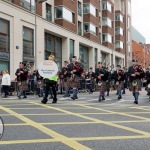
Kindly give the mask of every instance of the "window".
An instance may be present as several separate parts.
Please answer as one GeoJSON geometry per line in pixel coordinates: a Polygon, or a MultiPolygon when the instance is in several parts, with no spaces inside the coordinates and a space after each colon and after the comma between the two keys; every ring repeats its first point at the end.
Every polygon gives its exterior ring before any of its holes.
{"type": "Polygon", "coordinates": [[[89,4],[84,4],[83,7],[83,13],[89,13],[96,17],[96,9],[93,5],[89,4]]]}
{"type": "Polygon", "coordinates": [[[78,34],[81,35],[82,35],[82,25],[80,21],[78,21],[78,34]]]}
{"type": "Polygon", "coordinates": [[[78,15],[81,16],[82,16],[82,11],[81,6],[81,2],[78,1],[78,15]]]}
{"type": "Polygon", "coordinates": [[[131,26],[131,20],[129,16],[127,22],[128,20],[128,28],[132,27],[131,26]]]}
{"type": "Polygon", "coordinates": [[[30,28],[24,26],[23,29],[23,55],[33,57],[34,55],[34,30],[30,28]]]}
{"type": "Polygon", "coordinates": [[[102,34],[102,40],[103,42],[107,42],[112,43],[112,35],[108,34],[102,34]]]}
{"type": "Polygon", "coordinates": [[[130,44],[131,40],[131,35],[129,30],[128,32],[128,41],[130,44]]]}
{"type": "Polygon", "coordinates": [[[123,16],[120,14],[115,14],[115,19],[116,21],[120,21],[123,22],[123,16]]]}
{"type": "Polygon", "coordinates": [[[46,20],[48,21],[52,21],[51,9],[51,5],[50,5],[46,3],[46,20]]]}
{"type": "Polygon", "coordinates": [[[118,34],[122,35],[123,37],[123,29],[119,27],[115,28],[115,33],[118,34]]]}
{"type": "Polygon", "coordinates": [[[10,31],[9,30],[10,26],[9,21],[5,20],[1,18],[0,19],[0,51],[5,52],[9,52],[10,48],[10,31]]]}
{"type": "Polygon", "coordinates": [[[59,69],[60,68],[62,67],[62,38],[46,33],[45,34],[45,59],[48,59],[49,55],[54,54],[56,58],[55,61],[57,64],[59,69]]]}
{"type": "Polygon", "coordinates": [[[84,32],[89,32],[95,34],[96,34],[96,26],[92,25],[94,24],[88,23],[84,23],[84,32]]]}
{"type": "Polygon", "coordinates": [[[102,4],[102,8],[103,10],[107,10],[111,12],[112,12],[112,7],[110,3],[108,2],[104,2],[103,0],[102,4]]]}
{"type": "Polygon", "coordinates": [[[35,0],[20,0],[20,6],[32,12],[35,12],[35,0]]]}
{"type": "Polygon", "coordinates": [[[112,27],[112,20],[111,20],[108,18],[102,18],[102,24],[103,26],[107,26],[112,27]]]}
{"type": "Polygon", "coordinates": [[[120,48],[123,49],[124,47],[124,43],[121,41],[116,41],[116,48],[120,48]]]}
{"type": "Polygon", "coordinates": [[[73,55],[74,57],[74,40],[70,39],[70,60],[71,62],[73,55]]]}
{"type": "Polygon", "coordinates": [[[59,7],[55,8],[55,18],[62,18],[70,22],[75,23],[75,14],[70,11],[67,9],[63,7],[59,7]]]}

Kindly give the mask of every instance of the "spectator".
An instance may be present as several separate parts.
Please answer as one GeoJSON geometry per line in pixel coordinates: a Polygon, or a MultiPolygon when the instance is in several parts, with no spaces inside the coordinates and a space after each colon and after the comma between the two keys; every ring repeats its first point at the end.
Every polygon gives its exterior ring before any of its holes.
{"type": "Polygon", "coordinates": [[[9,96],[8,89],[9,91],[9,87],[11,84],[10,76],[7,70],[3,70],[2,73],[3,77],[2,75],[2,84],[1,85],[3,86],[4,98],[7,98],[9,96]]]}

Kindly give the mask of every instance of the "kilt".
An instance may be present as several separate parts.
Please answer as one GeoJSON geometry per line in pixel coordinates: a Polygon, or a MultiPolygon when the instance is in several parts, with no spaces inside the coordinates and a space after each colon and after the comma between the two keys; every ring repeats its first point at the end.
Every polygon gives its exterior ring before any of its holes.
{"type": "Polygon", "coordinates": [[[124,88],[124,81],[120,81],[119,84],[120,85],[115,85],[115,89],[118,90],[123,90],[124,88]]]}
{"type": "Polygon", "coordinates": [[[131,81],[129,85],[129,90],[132,91],[141,91],[142,87],[142,81],[139,79],[134,80],[137,81],[137,86],[133,86],[132,83],[131,81]]]}
{"type": "Polygon", "coordinates": [[[23,91],[27,89],[27,81],[18,81],[18,87],[19,91],[23,91]]]}
{"type": "Polygon", "coordinates": [[[106,82],[104,81],[102,81],[102,85],[100,86],[99,87],[97,83],[96,86],[96,90],[99,91],[104,91],[104,93],[107,89],[106,86],[106,82]]]}
{"type": "Polygon", "coordinates": [[[63,85],[62,86],[66,88],[66,87],[70,87],[70,77],[67,77],[63,79],[63,84],[62,82],[63,85]]]}
{"type": "Polygon", "coordinates": [[[36,83],[37,88],[43,88],[44,84],[44,81],[42,80],[38,80],[36,83]],[[41,84],[39,84],[39,81],[41,81],[41,84]]]}
{"type": "Polygon", "coordinates": [[[70,87],[73,88],[80,88],[80,81],[78,76],[75,76],[72,80],[70,77],[68,82],[70,82],[70,87]]]}
{"type": "Polygon", "coordinates": [[[107,90],[110,89],[110,81],[106,81],[106,88],[107,90]]]}

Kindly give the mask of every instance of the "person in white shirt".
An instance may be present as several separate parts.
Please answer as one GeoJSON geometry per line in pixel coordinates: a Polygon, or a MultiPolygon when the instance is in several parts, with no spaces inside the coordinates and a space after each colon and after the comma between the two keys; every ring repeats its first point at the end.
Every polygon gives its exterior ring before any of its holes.
{"type": "Polygon", "coordinates": [[[10,76],[7,70],[3,70],[2,73],[2,81],[1,85],[3,86],[3,91],[5,95],[4,94],[4,98],[7,98],[9,95],[8,91],[9,89],[10,84],[11,86],[11,81],[10,76]]]}

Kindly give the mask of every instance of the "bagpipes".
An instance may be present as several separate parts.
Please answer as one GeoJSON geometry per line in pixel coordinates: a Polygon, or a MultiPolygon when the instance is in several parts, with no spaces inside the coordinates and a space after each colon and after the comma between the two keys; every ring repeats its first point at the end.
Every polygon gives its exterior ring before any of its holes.
{"type": "MultiPolygon", "coordinates": [[[[145,73],[141,66],[140,65],[136,65],[134,68],[135,74],[136,75],[135,78],[137,78],[140,79],[138,78],[143,79],[145,77],[145,73]]],[[[136,80],[133,80],[132,83],[133,86],[137,86],[137,84],[138,84],[136,80]]]]}
{"type": "Polygon", "coordinates": [[[124,70],[121,69],[117,71],[119,72],[117,73],[118,77],[118,81],[116,81],[116,85],[118,86],[121,80],[122,82],[124,79],[124,70]]]}

